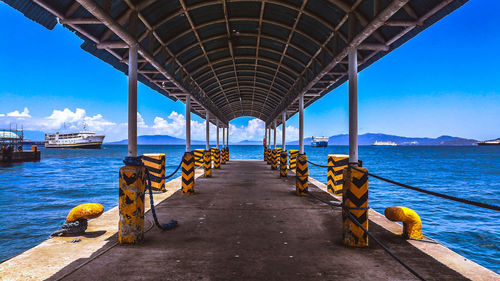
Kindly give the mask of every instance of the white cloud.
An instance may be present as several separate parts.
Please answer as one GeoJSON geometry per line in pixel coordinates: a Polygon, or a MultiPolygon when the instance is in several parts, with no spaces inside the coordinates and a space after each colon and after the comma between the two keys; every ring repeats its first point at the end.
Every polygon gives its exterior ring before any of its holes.
{"type": "MultiPolygon", "coordinates": [[[[12,111],[14,112],[7,113],[7,116],[12,117],[24,118],[28,118],[31,117],[29,113],[29,111],[27,107],[26,106],[22,112],[17,111],[19,110],[12,111]]],[[[1,116],[5,116],[3,113],[1,116]]]]}
{"type": "MultiPolygon", "coordinates": [[[[32,117],[26,107],[22,112],[16,111],[5,114],[0,114],[0,127],[4,127],[13,124],[23,125],[25,130],[34,130],[48,133],[59,132],[65,132],[82,130],[85,123],[88,130],[106,135],[106,141],[113,141],[126,139],[128,123],[116,123],[107,119],[101,114],[97,114],[89,117],[85,109],[77,108],[73,110],[66,108],[62,110],[54,109],[50,115],[45,117],[32,117]]],[[[152,123],[148,124],[140,113],[137,114],[138,135],[168,135],[180,138],[185,138],[185,115],[173,111],[166,117],[158,116],[154,117],[152,123]]],[[[250,119],[247,124],[238,126],[231,124],[229,129],[230,135],[230,141],[232,143],[244,140],[249,140],[260,141],[264,136],[264,122],[258,119],[250,119]]],[[[204,121],[191,120],[191,134],[193,140],[205,140],[205,134],[206,126],[204,121]]],[[[292,126],[287,126],[287,141],[296,140],[298,136],[298,129],[292,126]]],[[[216,126],[210,123],[210,138],[213,142],[216,138],[216,126]]],[[[281,130],[277,128],[277,141],[281,142],[281,130]]],[[[222,145],[222,131],[219,132],[220,142],[222,145]]]]}

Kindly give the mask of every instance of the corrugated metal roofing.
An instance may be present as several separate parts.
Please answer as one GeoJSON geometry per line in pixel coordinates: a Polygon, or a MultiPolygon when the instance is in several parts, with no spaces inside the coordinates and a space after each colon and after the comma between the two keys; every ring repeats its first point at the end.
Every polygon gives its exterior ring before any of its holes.
{"type": "Polygon", "coordinates": [[[121,28],[139,43],[143,52],[139,62],[139,81],[170,98],[183,100],[187,91],[194,97],[193,111],[203,117],[206,110],[212,113],[211,121],[218,119],[224,123],[241,116],[253,116],[264,120],[269,124],[280,117],[285,110],[290,118],[297,110],[297,96],[304,94],[306,107],[347,80],[346,49],[350,44],[358,49],[359,71],[367,67],[468,1],[466,0],[428,0],[424,1],[392,0],[297,0],[290,1],[270,0],[263,1],[251,0],[181,0],[171,1],[149,0],[3,0],[9,5],[25,14],[29,18],[52,30],[58,19],[85,40],[81,48],[127,74],[128,52],[124,45],[128,39],[115,35],[116,28],[121,28]],[[137,34],[131,34],[129,20],[133,10],[138,12],[137,34]],[[349,23],[352,19],[355,24],[349,35],[349,23]]]}

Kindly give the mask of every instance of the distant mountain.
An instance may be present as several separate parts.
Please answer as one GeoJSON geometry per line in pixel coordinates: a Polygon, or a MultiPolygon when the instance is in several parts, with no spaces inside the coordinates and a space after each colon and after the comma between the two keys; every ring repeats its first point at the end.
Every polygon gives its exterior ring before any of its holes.
{"type": "Polygon", "coordinates": [[[246,140],[242,140],[244,141],[237,142],[236,145],[262,145],[262,141],[256,141],[246,140]]]}
{"type": "MultiPolygon", "coordinates": [[[[477,140],[448,136],[441,136],[437,138],[418,138],[406,137],[391,135],[383,134],[367,133],[358,136],[358,145],[370,145],[377,141],[391,141],[396,143],[399,145],[441,145],[460,146],[475,145],[477,142],[477,140]]],[[[329,139],[329,145],[348,145],[349,138],[347,134],[341,134],[339,135],[331,136],[329,139]]],[[[310,146],[311,138],[304,138],[304,144],[310,146]]],[[[287,144],[294,145],[298,145],[298,141],[294,141],[287,144]]]]}
{"type": "MultiPolygon", "coordinates": [[[[170,136],[166,135],[145,135],[141,136],[138,136],[137,141],[138,145],[181,145],[185,144],[185,140],[183,139],[170,136]]],[[[129,144],[127,139],[119,141],[106,143],[106,144],[113,145],[125,145],[129,144]]],[[[191,144],[196,145],[201,145],[206,143],[203,141],[193,140],[192,139],[191,144]]]]}

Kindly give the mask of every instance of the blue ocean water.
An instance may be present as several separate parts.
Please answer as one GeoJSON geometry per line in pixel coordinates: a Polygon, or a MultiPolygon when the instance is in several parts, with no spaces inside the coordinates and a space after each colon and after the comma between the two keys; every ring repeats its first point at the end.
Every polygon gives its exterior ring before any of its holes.
{"type": "MultiPolygon", "coordinates": [[[[0,165],[0,242],[0,261],[31,248],[44,240],[63,223],[69,210],[76,205],[88,202],[97,202],[103,204],[107,210],[117,205],[118,195],[118,171],[127,152],[127,146],[105,146],[100,150],[62,150],[41,148],[43,158],[40,162],[0,165]]],[[[430,147],[412,146],[382,147],[360,146],[359,156],[364,166],[372,173],[422,188],[490,204],[500,205],[500,147],[430,147]]],[[[424,235],[437,240],[462,255],[500,274],[500,213],[438,198],[388,184],[372,178],[370,182],[370,206],[381,213],[389,206],[405,206],[416,210],[423,222],[424,235]]],[[[161,152],[166,154],[167,174],[176,168],[184,151],[184,146],[139,146],[139,153],[161,152]]],[[[326,148],[315,148],[306,146],[306,153],[311,162],[326,165],[328,154],[348,154],[348,146],[330,146],[326,148]]],[[[262,159],[262,146],[233,146],[231,148],[231,159],[262,159]]],[[[310,166],[310,176],[326,184],[326,169],[310,166]]],[[[287,149],[297,149],[297,146],[288,146],[287,149]]],[[[196,145],[192,149],[205,147],[196,145]]]]}

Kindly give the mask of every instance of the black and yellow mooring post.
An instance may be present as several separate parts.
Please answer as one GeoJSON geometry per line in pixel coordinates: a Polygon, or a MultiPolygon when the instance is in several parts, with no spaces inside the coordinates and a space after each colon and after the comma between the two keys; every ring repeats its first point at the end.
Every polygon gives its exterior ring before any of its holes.
{"type": "Polygon", "coordinates": [[[368,236],[361,228],[354,223],[352,221],[346,213],[346,209],[350,212],[363,227],[368,231],[368,180],[367,169],[359,167],[353,168],[349,166],[343,170],[343,178],[344,178],[342,203],[344,207],[342,215],[343,221],[343,242],[346,246],[361,247],[368,247],[368,236]]]}
{"type": "Polygon", "coordinates": [[[207,177],[211,177],[212,173],[212,163],[211,154],[210,150],[205,150],[204,157],[204,176],[207,177]]]}
{"type": "Polygon", "coordinates": [[[142,159],[143,164],[144,164],[149,172],[150,176],[152,190],[155,191],[166,192],[165,185],[165,179],[162,178],[165,176],[165,154],[159,153],[157,154],[143,154],[142,159]]]}
{"type": "Polygon", "coordinates": [[[272,164],[272,151],[269,147],[267,150],[267,164],[270,165],[272,164]]]}
{"type": "Polygon", "coordinates": [[[280,158],[280,177],[287,177],[287,151],[281,151],[280,158]]]}
{"type": "Polygon", "coordinates": [[[308,159],[306,155],[304,154],[298,154],[297,158],[296,159],[296,194],[299,195],[306,195],[308,190],[308,159]]]}
{"type": "Polygon", "coordinates": [[[264,148],[263,152],[264,160],[265,161],[267,162],[267,148],[264,148]]]}
{"type": "Polygon", "coordinates": [[[230,147],[226,146],[226,162],[228,162],[230,158],[229,154],[230,150],[229,152],[229,148],[230,147]]]}
{"type": "Polygon", "coordinates": [[[290,150],[289,153],[289,169],[295,171],[296,167],[296,159],[298,155],[299,150],[290,150]]]}
{"type": "Polygon", "coordinates": [[[273,149],[272,152],[272,160],[271,169],[276,170],[278,166],[278,153],[277,149],[273,149]]]}
{"type": "Polygon", "coordinates": [[[183,157],[182,162],[182,194],[194,194],[195,190],[194,191],[195,183],[195,161],[192,152],[186,152],[183,157]]]}
{"type": "Polygon", "coordinates": [[[214,169],[220,169],[221,159],[221,154],[219,149],[215,148],[211,148],[211,152],[214,169]]]}
{"type": "Polygon", "coordinates": [[[134,244],[144,240],[144,202],[145,182],[146,168],[143,166],[133,166],[127,165],[119,169],[119,225],[118,240],[120,244],[134,244]]]}
{"type": "Polygon", "coordinates": [[[204,149],[196,149],[193,151],[193,155],[195,160],[195,166],[198,167],[203,166],[203,161],[204,149]]]}
{"type": "Polygon", "coordinates": [[[221,164],[226,164],[226,150],[227,149],[223,148],[221,150],[221,164]]]}
{"type": "Polygon", "coordinates": [[[343,169],[347,167],[349,160],[349,155],[328,155],[327,181],[327,191],[335,195],[342,196],[342,190],[344,181],[343,176],[343,169]]]}

